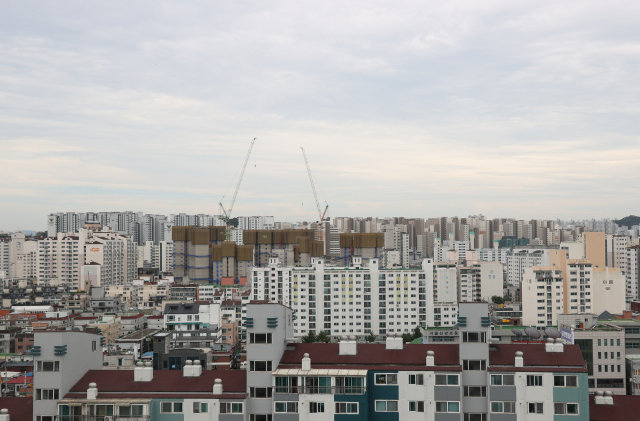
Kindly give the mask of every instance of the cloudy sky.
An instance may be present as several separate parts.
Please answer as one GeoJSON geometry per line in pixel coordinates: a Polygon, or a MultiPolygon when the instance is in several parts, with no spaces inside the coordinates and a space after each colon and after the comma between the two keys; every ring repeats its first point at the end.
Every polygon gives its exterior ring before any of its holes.
{"type": "Polygon", "coordinates": [[[429,217],[479,214],[521,218],[601,218],[640,214],[640,28],[640,1],[587,2],[579,1],[335,1],[47,2],[21,1],[0,4],[0,229],[45,229],[45,217],[50,212],[128,210],[155,213],[217,213],[221,198],[227,205],[251,138],[257,138],[234,210],[235,215],[266,214],[287,221],[318,218],[300,148],[305,147],[322,202],[329,202],[331,216],[386,216],[429,217]]]}

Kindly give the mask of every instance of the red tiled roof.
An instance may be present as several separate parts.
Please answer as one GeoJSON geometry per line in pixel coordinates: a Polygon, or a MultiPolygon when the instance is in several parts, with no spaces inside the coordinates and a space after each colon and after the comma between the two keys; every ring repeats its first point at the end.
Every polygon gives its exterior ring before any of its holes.
{"type": "Polygon", "coordinates": [[[600,404],[595,404],[595,395],[589,395],[589,417],[590,421],[636,421],[640,418],[638,414],[640,407],[640,395],[614,395],[613,398],[614,405],[600,404]]]}
{"type": "Polygon", "coordinates": [[[75,319],[76,321],[83,320],[94,320],[100,318],[97,316],[87,316],[83,317],[78,317],[75,319]]]}
{"type": "Polygon", "coordinates": [[[33,421],[33,401],[31,397],[2,397],[0,400],[0,409],[7,409],[9,412],[9,417],[11,421],[33,421]]]}
{"type": "Polygon", "coordinates": [[[32,383],[33,377],[34,376],[28,376],[22,375],[18,377],[16,377],[8,381],[9,384],[27,384],[32,383]],[[26,376],[26,380],[25,382],[25,378],[26,376]]]}
{"type": "Polygon", "coordinates": [[[239,285],[246,285],[247,283],[247,277],[240,277],[239,280],[239,285]]]}
{"type": "Polygon", "coordinates": [[[6,316],[7,315],[11,313],[11,310],[0,310],[0,317],[6,316]]]}
{"type": "Polygon", "coordinates": [[[147,319],[162,319],[165,317],[161,315],[156,315],[158,316],[148,316],[147,319]]]}
{"type": "Polygon", "coordinates": [[[542,341],[541,343],[493,344],[490,346],[497,349],[490,351],[489,357],[489,365],[494,370],[500,370],[499,366],[507,366],[514,367],[515,363],[515,353],[519,351],[523,352],[524,369],[519,371],[527,371],[527,368],[540,367],[547,367],[546,371],[552,371],[553,367],[558,369],[555,371],[564,371],[566,367],[572,367],[576,369],[580,369],[586,372],[586,364],[580,351],[578,345],[564,345],[564,352],[561,353],[545,351],[545,345],[542,341]]]}
{"type": "Polygon", "coordinates": [[[246,389],[246,370],[204,370],[200,377],[183,377],[183,370],[155,370],[151,382],[134,382],[134,370],[113,371],[109,370],[90,370],[71,388],[70,392],[78,392],[86,394],[89,383],[96,382],[99,395],[104,393],[103,399],[110,393],[125,393],[129,392],[148,393],[174,393],[178,392],[187,393],[212,393],[214,380],[218,378],[222,380],[223,389],[224,393],[244,393],[246,389]]]}
{"type": "Polygon", "coordinates": [[[416,366],[425,371],[432,368],[426,366],[426,357],[427,351],[434,351],[435,362],[436,366],[459,366],[459,353],[457,344],[406,344],[402,350],[387,350],[385,344],[357,344],[357,355],[339,355],[339,344],[311,343],[295,343],[288,346],[294,346],[295,350],[285,351],[281,360],[279,368],[284,368],[288,365],[300,365],[304,354],[308,353],[311,360],[312,368],[335,368],[346,365],[361,366],[387,366],[391,365],[402,366],[403,371],[406,366],[416,366]]]}
{"type": "Polygon", "coordinates": [[[237,306],[241,305],[241,300],[226,300],[222,302],[223,307],[224,306],[237,305],[237,306]]]}
{"type": "Polygon", "coordinates": [[[140,318],[144,316],[145,315],[141,313],[133,316],[121,316],[121,319],[135,319],[140,318]]]}
{"type": "Polygon", "coordinates": [[[221,285],[234,285],[234,279],[230,277],[223,277],[221,280],[221,285]]]}

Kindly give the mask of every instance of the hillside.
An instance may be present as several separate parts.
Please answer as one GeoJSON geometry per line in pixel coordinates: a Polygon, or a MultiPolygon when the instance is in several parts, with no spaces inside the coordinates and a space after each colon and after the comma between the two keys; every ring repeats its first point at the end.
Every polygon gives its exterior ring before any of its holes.
{"type": "Polygon", "coordinates": [[[626,217],[618,220],[614,220],[614,222],[620,226],[625,226],[630,227],[636,225],[640,225],[640,216],[631,215],[626,217]]]}

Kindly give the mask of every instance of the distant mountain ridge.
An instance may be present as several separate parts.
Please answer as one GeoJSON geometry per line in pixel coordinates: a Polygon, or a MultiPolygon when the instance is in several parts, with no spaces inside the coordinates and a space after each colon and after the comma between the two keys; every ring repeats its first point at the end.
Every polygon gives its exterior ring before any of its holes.
{"type": "Polygon", "coordinates": [[[630,227],[636,225],[640,225],[640,216],[631,215],[626,217],[625,217],[618,220],[614,220],[614,222],[620,226],[625,226],[630,227]]]}

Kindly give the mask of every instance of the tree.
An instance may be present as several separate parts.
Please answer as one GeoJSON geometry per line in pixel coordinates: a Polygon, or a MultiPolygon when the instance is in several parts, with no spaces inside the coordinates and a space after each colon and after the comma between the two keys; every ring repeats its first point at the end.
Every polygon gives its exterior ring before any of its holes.
{"type": "Polygon", "coordinates": [[[310,343],[317,342],[317,336],[314,331],[310,331],[308,335],[303,336],[301,339],[303,343],[310,343]]]}
{"type": "Polygon", "coordinates": [[[327,343],[331,340],[325,331],[320,331],[320,332],[316,337],[316,342],[322,342],[327,343]]]}
{"type": "Polygon", "coordinates": [[[404,343],[408,343],[422,337],[422,334],[420,330],[419,326],[416,326],[412,332],[411,334],[407,333],[402,335],[404,343]]]}
{"type": "Polygon", "coordinates": [[[376,341],[376,336],[372,333],[371,332],[367,338],[366,337],[367,342],[371,343],[376,341]]]}
{"type": "Polygon", "coordinates": [[[506,296],[503,297],[503,302],[505,303],[509,301],[512,301],[511,298],[512,297],[506,296]]]}
{"type": "Polygon", "coordinates": [[[504,298],[496,295],[492,296],[492,302],[495,304],[503,304],[504,302],[504,298]]]}

